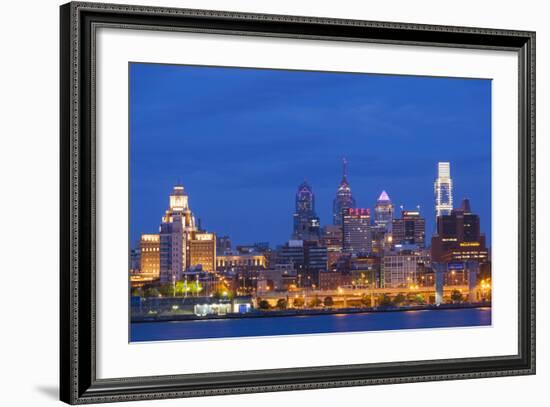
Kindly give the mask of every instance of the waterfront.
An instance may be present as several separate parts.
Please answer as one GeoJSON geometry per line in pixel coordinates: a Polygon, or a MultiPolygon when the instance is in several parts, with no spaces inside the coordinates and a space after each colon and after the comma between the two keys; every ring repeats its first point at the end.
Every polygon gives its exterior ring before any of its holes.
{"type": "Polygon", "coordinates": [[[132,323],[130,330],[130,342],[194,339],[284,335],[370,331],[431,328],[485,326],[491,324],[491,308],[487,307],[480,308],[433,310],[423,310],[392,312],[369,312],[357,314],[338,314],[310,316],[276,317],[232,319],[161,322],[132,323]]]}

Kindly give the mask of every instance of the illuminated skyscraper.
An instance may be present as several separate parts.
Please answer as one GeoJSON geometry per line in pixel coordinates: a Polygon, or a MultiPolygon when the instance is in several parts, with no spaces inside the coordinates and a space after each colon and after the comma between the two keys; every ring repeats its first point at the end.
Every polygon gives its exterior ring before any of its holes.
{"type": "Polygon", "coordinates": [[[355,208],[355,200],[352,195],[351,189],[347,180],[347,161],[344,157],[343,162],[343,176],[338,188],[336,196],[333,203],[333,225],[342,225],[343,217],[344,213],[350,208],[355,208]]]}
{"type": "Polygon", "coordinates": [[[449,215],[453,208],[453,186],[450,171],[450,162],[438,162],[438,176],[434,182],[435,202],[435,206],[436,218],[443,215],[449,215]]]}
{"type": "Polygon", "coordinates": [[[370,212],[368,208],[350,208],[344,213],[343,220],[343,251],[347,253],[369,253],[372,249],[372,240],[370,220],[370,212]]]}
{"type": "Polygon", "coordinates": [[[395,245],[416,245],[421,248],[425,246],[425,219],[421,217],[419,210],[411,211],[403,210],[401,213],[401,219],[393,219],[393,238],[392,243],[395,245]]]}
{"type": "Polygon", "coordinates": [[[386,191],[382,191],[376,203],[374,210],[374,222],[377,227],[383,227],[387,232],[391,233],[392,227],[392,223],[394,210],[393,205],[386,191]]]}
{"type": "Polygon", "coordinates": [[[293,216],[293,230],[292,239],[297,240],[313,240],[317,241],[320,237],[320,221],[315,212],[315,198],[311,187],[307,182],[303,182],[298,188],[295,200],[295,212],[293,216]]]}
{"type": "Polygon", "coordinates": [[[194,217],[188,205],[188,196],[182,185],[175,185],[169,200],[169,208],[163,217],[160,227],[160,280],[164,283],[178,281],[182,276],[186,269],[187,259],[187,248],[190,234],[196,230],[195,221],[194,217]]]}

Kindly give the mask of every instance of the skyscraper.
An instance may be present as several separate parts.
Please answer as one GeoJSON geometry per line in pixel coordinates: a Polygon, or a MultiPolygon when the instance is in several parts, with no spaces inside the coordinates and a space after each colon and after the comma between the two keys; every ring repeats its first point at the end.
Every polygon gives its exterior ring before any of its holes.
{"type": "Polygon", "coordinates": [[[470,203],[468,199],[464,199],[460,208],[455,209],[448,215],[443,215],[437,219],[437,232],[433,235],[431,248],[432,258],[435,261],[444,262],[463,261],[472,260],[484,263],[489,261],[488,249],[486,248],[485,235],[480,232],[480,220],[478,215],[471,212],[470,203]]]}
{"type": "Polygon", "coordinates": [[[409,211],[403,210],[401,213],[401,219],[393,219],[393,244],[410,245],[416,245],[419,247],[425,247],[425,219],[421,217],[419,210],[413,211],[409,211]]]}
{"type": "Polygon", "coordinates": [[[305,180],[298,188],[295,200],[295,212],[293,216],[293,230],[292,239],[297,240],[319,240],[320,236],[320,221],[315,212],[315,200],[312,188],[305,180]]]}
{"type": "Polygon", "coordinates": [[[304,244],[303,240],[290,240],[285,244],[277,248],[277,265],[289,265],[296,271],[300,272],[304,269],[305,265],[305,261],[304,244]]]}
{"type": "Polygon", "coordinates": [[[384,189],[380,195],[376,203],[374,210],[374,222],[376,226],[385,228],[386,232],[391,232],[392,228],[392,223],[394,210],[393,205],[388,195],[384,189]]]}
{"type": "Polygon", "coordinates": [[[339,258],[342,254],[342,241],[343,237],[342,232],[342,226],[334,225],[326,225],[323,229],[323,231],[320,243],[323,246],[327,248],[327,263],[329,268],[336,263],[339,258]]]}
{"type": "Polygon", "coordinates": [[[435,206],[436,218],[443,215],[449,215],[453,208],[453,185],[450,173],[450,162],[438,162],[438,176],[434,182],[435,206]]]}
{"type": "Polygon", "coordinates": [[[343,251],[347,253],[367,253],[371,251],[372,247],[372,241],[370,219],[370,210],[367,208],[350,208],[344,213],[343,220],[343,251]]]}
{"type": "Polygon", "coordinates": [[[347,161],[344,157],[343,162],[343,176],[338,188],[336,196],[333,203],[333,225],[342,225],[343,216],[346,211],[350,208],[355,208],[355,200],[352,195],[351,189],[347,180],[347,161]]]}
{"type": "Polygon", "coordinates": [[[160,228],[160,281],[164,283],[177,281],[181,278],[186,269],[187,259],[187,247],[190,233],[196,230],[194,217],[188,205],[188,196],[182,185],[175,185],[169,200],[169,207],[164,214],[160,228]]]}

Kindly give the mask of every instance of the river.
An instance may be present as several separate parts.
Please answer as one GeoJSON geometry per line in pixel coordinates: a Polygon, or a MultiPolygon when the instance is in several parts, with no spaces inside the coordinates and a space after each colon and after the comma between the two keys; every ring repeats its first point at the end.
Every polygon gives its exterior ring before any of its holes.
{"type": "Polygon", "coordinates": [[[131,342],[192,339],[282,335],[389,330],[451,327],[482,326],[491,324],[491,307],[478,308],[404,311],[394,312],[375,312],[355,314],[338,314],[307,316],[271,317],[183,321],[165,322],[143,322],[131,324],[130,335],[131,342]]]}

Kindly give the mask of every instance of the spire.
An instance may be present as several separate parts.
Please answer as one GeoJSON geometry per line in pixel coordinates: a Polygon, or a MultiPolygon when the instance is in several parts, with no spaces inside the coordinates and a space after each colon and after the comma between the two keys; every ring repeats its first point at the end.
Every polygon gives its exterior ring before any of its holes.
{"type": "Polygon", "coordinates": [[[342,225],[342,215],[346,209],[355,208],[355,201],[352,195],[351,189],[347,179],[348,162],[346,158],[342,156],[343,170],[343,175],[337,190],[336,196],[333,202],[333,225],[342,225]]]}
{"type": "Polygon", "coordinates": [[[347,181],[347,168],[348,162],[346,158],[344,156],[343,158],[343,180],[346,181],[347,181]]]}
{"type": "Polygon", "coordinates": [[[383,190],[378,199],[379,203],[381,201],[391,201],[389,197],[389,196],[385,190],[383,190]]]}

